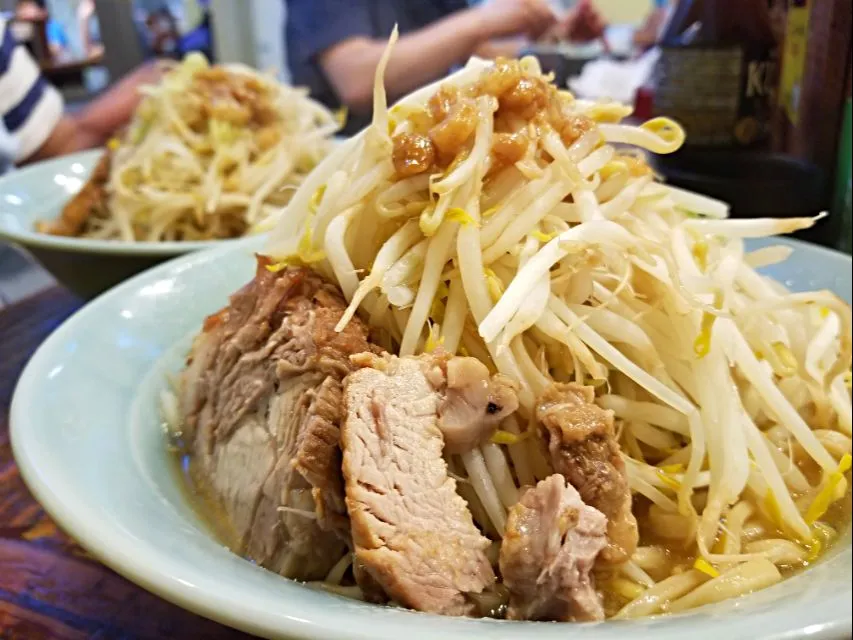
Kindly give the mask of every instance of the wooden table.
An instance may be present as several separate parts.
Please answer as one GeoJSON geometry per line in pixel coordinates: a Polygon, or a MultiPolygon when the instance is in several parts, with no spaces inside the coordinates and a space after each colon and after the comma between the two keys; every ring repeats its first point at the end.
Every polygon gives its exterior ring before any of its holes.
{"type": "Polygon", "coordinates": [[[92,558],[52,522],[24,485],[12,456],[9,429],[9,407],[15,384],[25,363],[44,338],[82,304],[79,299],[57,286],[0,310],[0,635],[1,639],[155,638],[206,639],[243,638],[247,636],[185,611],[132,584],[92,558]]]}

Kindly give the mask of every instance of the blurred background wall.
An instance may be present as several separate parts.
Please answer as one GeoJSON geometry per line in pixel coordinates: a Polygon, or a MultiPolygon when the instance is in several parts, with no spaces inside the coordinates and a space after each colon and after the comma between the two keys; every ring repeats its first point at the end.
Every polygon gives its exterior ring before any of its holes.
{"type": "Polygon", "coordinates": [[[639,24],[648,14],[653,6],[651,0],[596,0],[596,4],[600,11],[608,22],[614,24],[639,24]]]}
{"type": "Polygon", "coordinates": [[[281,79],[287,80],[289,76],[287,69],[284,41],[284,22],[286,9],[282,0],[243,0],[239,2],[232,0],[211,0],[211,9],[216,18],[214,22],[214,37],[216,58],[223,61],[238,61],[266,70],[275,70],[281,79]]]}

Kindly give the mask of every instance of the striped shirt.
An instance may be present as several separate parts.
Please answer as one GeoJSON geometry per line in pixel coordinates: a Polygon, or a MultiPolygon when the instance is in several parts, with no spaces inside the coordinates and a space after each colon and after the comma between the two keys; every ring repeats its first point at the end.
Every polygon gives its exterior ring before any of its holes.
{"type": "Polygon", "coordinates": [[[17,44],[9,25],[0,18],[0,33],[2,37],[0,44],[0,127],[0,174],[6,169],[9,164],[21,162],[29,157],[43,145],[63,115],[63,101],[60,93],[44,79],[37,64],[25,48],[17,44]]]}

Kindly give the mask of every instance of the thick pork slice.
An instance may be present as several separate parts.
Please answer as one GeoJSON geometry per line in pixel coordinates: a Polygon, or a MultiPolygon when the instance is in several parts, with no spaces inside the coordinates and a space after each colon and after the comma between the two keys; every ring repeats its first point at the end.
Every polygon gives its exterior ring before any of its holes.
{"type": "Polygon", "coordinates": [[[594,405],[594,388],[571,383],[567,384],[557,383],[546,389],[538,400],[535,414],[543,428],[554,470],[563,475],[578,491],[584,502],[602,512],[607,518],[608,545],[599,556],[607,564],[618,564],[628,560],[635,551],[638,540],[637,522],[631,511],[631,495],[621,451],[615,436],[613,413],[594,405]]]}
{"type": "MultiPolygon", "coordinates": [[[[412,609],[448,615],[474,615],[476,608],[468,594],[483,592],[496,580],[484,550],[491,544],[476,528],[464,500],[456,493],[455,482],[449,475],[442,454],[445,442],[438,422],[448,396],[448,374],[460,363],[445,357],[397,358],[357,357],[364,368],[346,377],[344,393],[346,416],[342,429],[343,465],[347,501],[357,562],[385,591],[390,598],[412,609]]],[[[484,416],[502,412],[505,408],[485,402],[481,408],[484,416]]]]}
{"type": "Polygon", "coordinates": [[[255,278],[231,298],[230,305],[206,320],[203,332],[195,339],[181,383],[180,406],[193,475],[199,489],[219,506],[233,535],[236,551],[285,576],[305,580],[322,578],[346,550],[350,530],[344,500],[339,433],[342,410],[342,380],[352,369],[349,356],[370,350],[365,327],[355,318],[341,334],[333,331],[346,306],[337,289],[307,269],[291,268],[273,274],[261,258],[255,278]]]}
{"type": "Polygon", "coordinates": [[[591,621],[604,619],[604,612],[590,572],[598,554],[606,545],[606,518],[601,512],[584,504],[576,490],[559,474],[553,474],[525,492],[519,503],[510,509],[500,555],[500,570],[510,594],[507,618],[519,620],[591,621]]]}

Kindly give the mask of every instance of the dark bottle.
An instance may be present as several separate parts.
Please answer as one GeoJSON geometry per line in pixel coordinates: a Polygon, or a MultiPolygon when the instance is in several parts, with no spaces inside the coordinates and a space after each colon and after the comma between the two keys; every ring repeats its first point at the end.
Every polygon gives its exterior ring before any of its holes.
{"type": "Polygon", "coordinates": [[[707,147],[765,147],[769,145],[778,75],[779,45],[772,26],[769,0],[680,0],[664,32],[661,43],[661,55],[654,74],[654,109],[657,115],[666,115],[681,122],[687,133],[687,145],[707,147]]]}

